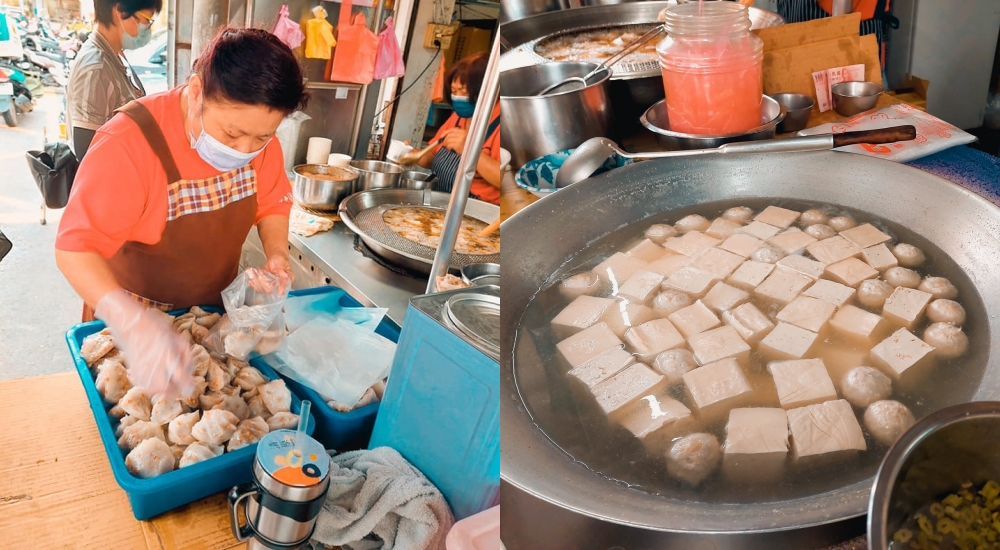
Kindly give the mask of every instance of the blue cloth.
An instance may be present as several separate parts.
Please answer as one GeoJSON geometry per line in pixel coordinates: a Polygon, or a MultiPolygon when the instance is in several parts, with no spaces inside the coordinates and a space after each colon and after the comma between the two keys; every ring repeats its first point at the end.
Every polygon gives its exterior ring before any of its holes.
{"type": "Polygon", "coordinates": [[[910,166],[929,172],[976,192],[985,198],[1000,205],[1000,158],[993,156],[981,151],[963,145],[951,148],[941,152],[906,163],[910,166]]]}

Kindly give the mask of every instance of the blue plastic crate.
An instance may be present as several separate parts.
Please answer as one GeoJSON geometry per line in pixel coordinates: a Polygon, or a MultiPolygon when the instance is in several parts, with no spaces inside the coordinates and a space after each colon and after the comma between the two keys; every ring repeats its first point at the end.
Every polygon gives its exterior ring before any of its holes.
{"type": "MultiPolygon", "coordinates": [[[[120,450],[114,433],[119,421],[109,416],[102,398],[97,390],[94,378],[80,353],[83,339],[104,329],[105,323],[98,321],[77,325],[68,331],[66,339],[78,373],[82,382],[116,481],[128,496],[136,520],[144,520],[235,486],[252,481],[252,464],[256,449],[256,444],[180,469],[149,479],[134,477],[125,466],[125,453],[120,450]]],[[[265,365],[255,365],[269,381],[278,378],[277,373],[265,365]]],[[[300,409],[300,400],[291,386],[292,399],[291,412],[298,414],[300,409]]],[[[312,434],[315,428],[315,416],[311,413],[306,433],[312,434]]]]}

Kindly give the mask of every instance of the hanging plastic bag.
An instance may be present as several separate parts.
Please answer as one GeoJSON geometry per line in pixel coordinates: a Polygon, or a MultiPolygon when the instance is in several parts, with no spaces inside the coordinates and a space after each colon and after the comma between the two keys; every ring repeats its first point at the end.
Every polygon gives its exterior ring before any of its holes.
{"type": "Polygon", "coordinates": [[[379,41],[378,36],[367,28],[364,14],[357,14],[351,23],[352,2],[348,0],[341,3],[338,29],[338,46],[334,52],[328,80],[336,82],[346,82],[366,85],[371,83],[374,79],[375,60],[379,41]]]}
{"type": "Polygon", "coordinates": [[[327,11],[321,6],[317,6],[312,9],[315,18],[306,21],[306,43],[304,55],[308,58],[317,59],[331,59],[331,49],[337,45],[337,41],[334,37],[332,31],[333,27],[327,20],[327,11]]]}
{"type": "Polygon", "coordinates": [[[388,17],[385,23],[385,26],[378,36],[379,39],[374,74],[374,78],[379,80],[388,78],[401,77],[405,74],[405,68],[400,48],[395,34],[393,17],[388,17]]]}
{"type": "Polygon", "coordinates": [[[444,77],[447,72],[447,69],[444,56],[440,57],[439,67],[433,88],[432,95],[432,102],[444,103],[444,77]]]}
{"type": "Polygon", "coordinates": [[[279,11],[278,20],[274,28],[273,33],[276,37],[292,49],[298,48],[306,38],[298,24],[289,19],[289,10],[287,5],[282,5],[279,11]]]}
{"type": "Polygon", "coordinates": [[[221,294],[226,314],[203,339],[203,345],[211,351],[245,361],[261,340],[264,339],[269,349],[279,347],[284,339],[285,333],[283,320],[276,322],[284,305],[288,291],[288,281],[261,269],[251,268],[240,274],[221,294]]]}

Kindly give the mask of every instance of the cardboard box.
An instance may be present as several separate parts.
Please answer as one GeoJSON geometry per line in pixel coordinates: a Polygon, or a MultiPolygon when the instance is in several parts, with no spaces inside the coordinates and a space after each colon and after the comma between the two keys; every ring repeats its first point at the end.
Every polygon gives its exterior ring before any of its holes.
{"type": "Polygon", "coordinates": [[[460,60],[473,54],[480,52],[488,52],[491,44],[492,31],[464,25],[461,25],[455,37],[453,37],[450,47],[444,51],[446,70],[450,69],[451,65],[460,60]]]}

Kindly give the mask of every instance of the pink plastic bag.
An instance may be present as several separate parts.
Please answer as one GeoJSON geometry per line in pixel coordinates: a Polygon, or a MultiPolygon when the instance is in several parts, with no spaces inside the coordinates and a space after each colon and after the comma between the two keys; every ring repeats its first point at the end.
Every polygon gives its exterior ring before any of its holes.
{"type": "Polygon", "coordinates": [[[386,21],[383,29],[379,34],[379,40],[374,72],[374,79],[383,79],[395,77],[402,77],[405,73],[405,68],[399,46],[394,31],[394,21],[392,17],[388,17],[386,21]]]}
{"type": "Polygon", "coordinates": [[[287,5],[282,5],[279,11],[278,20],[274,29],[273,34],[292,49],[299,47],[305,39],[305,36],[298,24],[289,19],[289,10],[287,5]]]}

